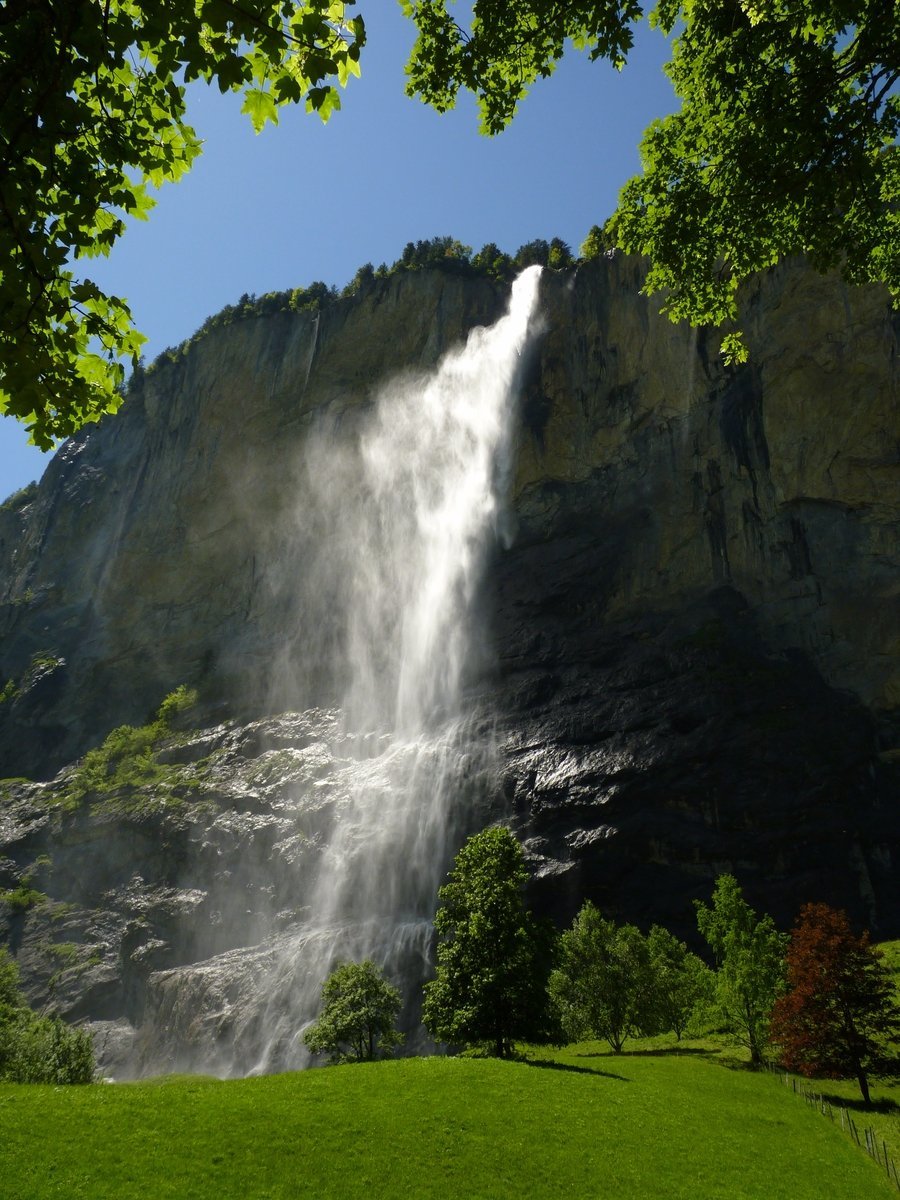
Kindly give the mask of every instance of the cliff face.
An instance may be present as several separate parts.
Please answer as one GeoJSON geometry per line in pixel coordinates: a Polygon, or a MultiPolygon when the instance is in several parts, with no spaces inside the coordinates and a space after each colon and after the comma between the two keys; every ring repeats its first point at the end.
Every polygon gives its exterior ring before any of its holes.
{"type": "MultiPolygon", "coordinates": [[[[707,895],[718,871],[734,869],[753,900],[787,922],[805,899],[839,902],[886,937],[898,933],[900,905],[895,878],[900,770],[900,435],[897,400],[897,320],[879,290],[853,290],[789,264],[758,280],[744,298],[750,363],[726,370],[711,335],[671,325],[640,292],[641,264],[619,255],[542,281],[543,334],[526,366],[510,493],[511,546],[494,552],[483,591],[490,643],[470,681],[469,708],[497,729],[498,767],[459,829],[499,816],[510,819],[527,846],[538,902],[562,921],[589,895],[614,915],[689,928],[691,897],[707,895]]],[[[259,968],[246,956],[203,971],[190,965],[289,931],[319,848],[310,828],[341,801],[340,754],[328,740],[335,717],[323,711],[280,724],[264,714],[333,705],[341,694],[340,654],[316,564],[328,555],[311,479],[337,456],[382,380],[429,367],[473,326],[495,320],[505,299],[491,283],[426,272],[395,278],[316,317],[290,313],[214,331],[180,363],[157,370],[114,418],[65,445],[26,508],[0,513],[0,681],[13,678],[18,693],[0,707],[0,771],[44,780],[124,721],[140,723],[177,683],[199,686],[210,731],[172,754],[215,763],[215,804],[67,813],[48,804],[62,785],[6,785],[0,886],[12,887],[42,852],[54,863],[46,891],[76,906],[65,918],[73,945],[97,947],[59,992],[71,1013],[139,1024],[149,1003],[177,1028],[188,993],[217,1038],[234,1034],[237,980],[259,968]],[[300,842],[283,797],[320,782],[300,842]],[[268,891],[241,865],[265,863],[268,891]],[[193,972],[190,992],[179,992],[178,972],[193,972]],[[96,879],[77,865],[104,861],[96,879]]],[[[37,993],[50,975],[48,908],[5,918],[37,993]]]]}
{"type": "Polygon", "coordinates": [[[507,714],[507,786],[536,859],[547,903],[567,910],[583,894],[649,920],[661,905],[682,912],[713,864],[735,870],[784,921],[812,894],[850,907],[859,919],[890,924],[896,920],[897,752],[900,625],[897,321],[877,291],[855,291],[787,265],[758,281],[744,301],[751,361],[736,371],[723,368],[710,337],[662,322],[639,292],[639,266],[617,258],[573,286],[554,279],[546,288],[548,328],[527,394],[517,482],[518,537],[498,571],[498,648],[504,670],[492,700],[507,714]]]}
{"type": "Polygon", "coordinates": [[[297,593],[319,548],[308,504],[309,485],[305,447],[316,434],[335,446],[386,377],[428,367],[474,325],[492,322],[505,299],[489,286],[446,276],[416,274],[391,281],[366,299],[329,308],[322,315],[286,314],[215,330],[179,364],[158,369],[113,420],[68,442],[50,464],[35,501],[24,512],[0,515],[0,674],[20,684],[20,694],[5,712],[0,735],[0,771],[45,778],[123,721],[142,722],[177,682],[200,683],[206,692],[256,715],[262,707],[306,706],[317,687],[309,659],[320,652],[315,631],[297,628],[297,593]],[[30,669],[35,654],[44,670],[30,669]]]}

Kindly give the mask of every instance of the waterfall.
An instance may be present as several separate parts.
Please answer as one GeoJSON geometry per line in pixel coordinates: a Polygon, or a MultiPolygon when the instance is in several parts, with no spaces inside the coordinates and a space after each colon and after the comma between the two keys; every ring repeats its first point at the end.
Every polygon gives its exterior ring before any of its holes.
{"type": "MultiPolygon", "coordinates": [[[[417,997],[429,964],[436,893],[464,829],[472,824],[472,804],[489,790],[492,742],[463,709],[463,685],[477,645],[475,603],[487,549],[502,530],[514,404],[524,350],[534,323],[541,268],[533,267],[515,280],[507,313],[491,327],[473,329],[465,345],[448,352],[429,376],[396,379],[379,395],[351,442],[314,438],[309,453],[310,501],[319,549],[302,594],[317,597],[323,639],[339,648],[346,691],[330,782],[338,799],[323,831],[317,880],[304,892],[304,924],[270,942],[246,972],[254,991],[233,1006],[242,1010],[230,1060],[221,1057],[204,1067],[232,1075],[302,1066],[309,1060],[298,1033],[318,1012],[322,982],[338,962],[372,957],[408,994],[406,1024],[417,1024],[417,997]]],[[[315,635],[320,620],[305,616],[315,635]]]]}

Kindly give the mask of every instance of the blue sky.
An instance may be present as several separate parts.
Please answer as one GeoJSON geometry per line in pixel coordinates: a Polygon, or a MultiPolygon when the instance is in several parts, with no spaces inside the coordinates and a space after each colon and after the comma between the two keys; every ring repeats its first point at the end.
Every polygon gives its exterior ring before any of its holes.
{"type": "MultiPolygon", "coordinates": [[[[206,317],[247,292],[259,294],[308,284],[317,278],[342,287],[364,262],[394,262],[407,241],[450,234],[476,249],[490,241],[511,253],[530,239],[560,237],[576,249],[593,223],[602,223],[614,208],[619,188],[639,167],[638,142],[649,121],[675,108],[675,99],[661,66],[669,55],[662,35],[641,26],[628,66],[621,73],[572,51],[549,80],[538,82],[507,132],[489,140],[478,133],[474,102],[466,96],[451,114],[440,115],[404,95],[404,66],[415,33],[392,0],[367,0],[358,7],[367,19],[368,43],[363,52],[362,73],[342,94],[342,108],[327,124],[299,109],[281,112],[279,125],[255,135],[236,98],[201,85],[192,89],[188,113],[205,150],[187,177],[162,189],[148,222],[134,222],[107,259],[84,262],[84,273],[109,290],[128,299],[138,327],[148,338],[147,359],[191,335],[206,317]]],[[[0,499],[42,474],[47,458],[28,444],[22,425],[0,417],[0,499]]]]}

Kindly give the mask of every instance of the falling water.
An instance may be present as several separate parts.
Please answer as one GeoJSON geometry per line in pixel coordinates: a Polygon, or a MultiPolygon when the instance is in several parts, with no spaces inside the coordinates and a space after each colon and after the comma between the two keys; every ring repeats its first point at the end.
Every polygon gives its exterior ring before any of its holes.
{"type": "MultiPolygon", "coordinates": [[[[436,893],[479,789],[484,793],[491,746],[463,711],[462,686],[473,655],[474,604],[486,551],[500,530],[515,393],[537,301],[540,269],[535,266],[516,279],[507,314],[491,327],[474,329],[465,346],[449,352],[429,377],[396,381],[379,396],[354,448],[345,453],[319,441],[311,454],[310,471],[322,561],[312,573],[316,592],[325,594],[344,649],[347,685],[337,759],[338,803],[307,904],[308,921],[264,954],[255,983],[256,999],[242,1049],[225,1068],[227,1073],[280,1069],[308,1061],[297,1031],[316,1015],[323,980],[338,961],[372,957],[413,996],[428,966],[436,893]]],[[[414,1003],[406,1017],[415,1022],[414,1003]]]]}

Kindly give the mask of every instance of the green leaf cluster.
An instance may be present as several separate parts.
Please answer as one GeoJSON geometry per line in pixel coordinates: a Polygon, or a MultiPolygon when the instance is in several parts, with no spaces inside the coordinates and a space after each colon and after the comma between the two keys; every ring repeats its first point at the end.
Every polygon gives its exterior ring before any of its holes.
{"type": "Polygon", "coordinates": [[[403,1043],[404,1037],[394,1027],[401,1005],[400,992],[389,983],[372,961],[368,959],[360,963],[347,963],[340,965],[331,973],[323,986],[322,994],[323,1008],[318,1020],[303,1031],[303,1042],[312,1053],[327,1053],[332,1063],[371,1061],[386,1056],[403,1043]]]}
{"type": "Polygon", "coordinates": [[[418,36],[407,67],[407,92],[443,112],[453,107],[460,87],[473,92],[478,98],[482,132],[498,134],[512,119],[520,102],[538,78],[551,76],[568,43],[588,53],[591,59],[605,58],[621,68],[633,41],[632,25],[642,16],[642,6],[634,0],[583,0],[573,3],[556,0],[474,0],[470,29],[465,29],[451,16],[447,0],[400,0],[404,13],[416,23],[418,36]]]}
{"type": "Polygon", "coordinates": [[[163,700],[153,721],[146,725],[137,727],[125,725],[113,729],[100,745],[87,753],[68,778],[61,799],[64,807],[72,808],[89,799],[107,799],[119,796],[117,807],[128,806],[127,796],[133,796],[136,803],[142,803],[141,794],[161,785],[180,784],[186,782],[179,767],[160,761],[158,753],[163,744],[175,736],[173,728],[179,716],[190,710],[197,702],[197,692],[182,685],[163,700]]]}
{"type": "Polygon", "coordinates": [[[553,965],[553,939],[550,930],[535,920],[524,904],[524,889],[528,878],[521,847],[509,830],[496,826],[471,837],[458,853],[446,883],[440,889],[435,925],[438,937],[436,978],[425,986],[423,1021],[429,1032],[439,1041],[471,1047],[484,1047],[500,1058],[509,1056],[515,1040],[543,1041],[553,1034],[548,1005],[547,980],[553,965]]]}
{"type": "Polygon", "coordinates": [[[243,91],[245,110],[257,130],[276,120],[278,106],[303,100],[325,120],[340,105],[336,88],[357,74],[365,33],[362,18],[347,16],[353,0],[198,0],[184,5],[161,0],[72,0],[44,3],[9,0],[0,13],[0,141],[3,163],[0,190],[0,409],[27,422],[33,442],[43,448],[121,405],[122,357],[136,361],[144,338],[134,329],[126,300],[106,293],[75,269],[75,262],[109,252],[130,217],[145,218],[154,202],[148,189],[182,177],[200,151],[200,140],[185,119],[185,85],[196,79],[215,82],[221,91],[243,91]]]}
{"type": "Polygon", "coordinates": [[[41,1016],[31,1010],[18,990],[18,970],[14,961],[5,949],[0,948],[0,1081],[17,1083],[80,1084],[92,1082],[95,1074],[95,1061],[92,1039],[86,1031],[68,1027],[58,1016],[41,1016]]]}
{"type": "MultiPolygon", "coordinates": [[[[679,27],[667,71],[682,102],[681,111],[651,124],[641,145],[643,175],[627,183],[610,227],[619,246],[651,257],[647,288],[666,293],[665,309],[673,319],[719,323],[737,320],[736,291],[741,280],[789,255],[803,255],[820,272],[839,267],[852,283],[879,282],[900,296],[900,96],[895,88],[900,75],[900,9],[893,0],[755,0],[675,2],[659,3],[653,19],[668,33],[679,27]]],[[[724,348],[729,358],[746,357],[740,338],[732,332],[724,348]]]]}
{"type": "MultiPolygon", "coordinates": [[[[646,291],[663,293],[665,310],[672,319],[726,326],[721,349],[727,361],[742,361],[748,354],[736,322],[740,281],[790,255],[803,255],[819,272],[839,268],[851,283],[883,283],[897,300],[900,292],[900,7],[895,0],[660,0],[652,9],[628,0],[475,0],[467,29],[451,17],[445,0],[402,0],[419,31],[408,66],[408,90],[441,111],[452,107],[461,88],[477,95],[484,132],[502,131],[534,80],[552,73],[567,43],[622,68],[633,40],[633,25],[644,16],[672,40],[672,58],[666,69],[681,104],[680,111],[651,123],[641,143],[642,173],[625,185],[603,241],[649,257],[646,291]]],[[[584,257],[592,257],[601,242],[590,235],[584,257]]]]}
{"type": "Polygon", "coordinates": [[[717,879],[710,907],[699,901],[695,903],[699,930],[712,950],[717,964],[716,999],[719,1011],[727,1027],[736,1033],[750,1050],[751,1063],[760,1065],[768,1038],[770,1017],[774,1003],[784,986],[787,935],[778,931],[769,915],[759,916],[747,903],[735,878],[727,873],[717,879]]]}
{"type": "Polygon", "coordinates": [[[603,917],[592,903],[585,902],[570,928],[560,936],[558,964],[550,979],[550,991],[566,1035],[572,1041],[594,1038],[605,1039],[614,1052],[620,1052],[627,1038],[674,1031],[679,1040],[696,1013],[708,1003],[713,987],[712,974],[702,961],[666,929],[655,925],[646,938],[635,925],[620,925],[603,917]]]}

